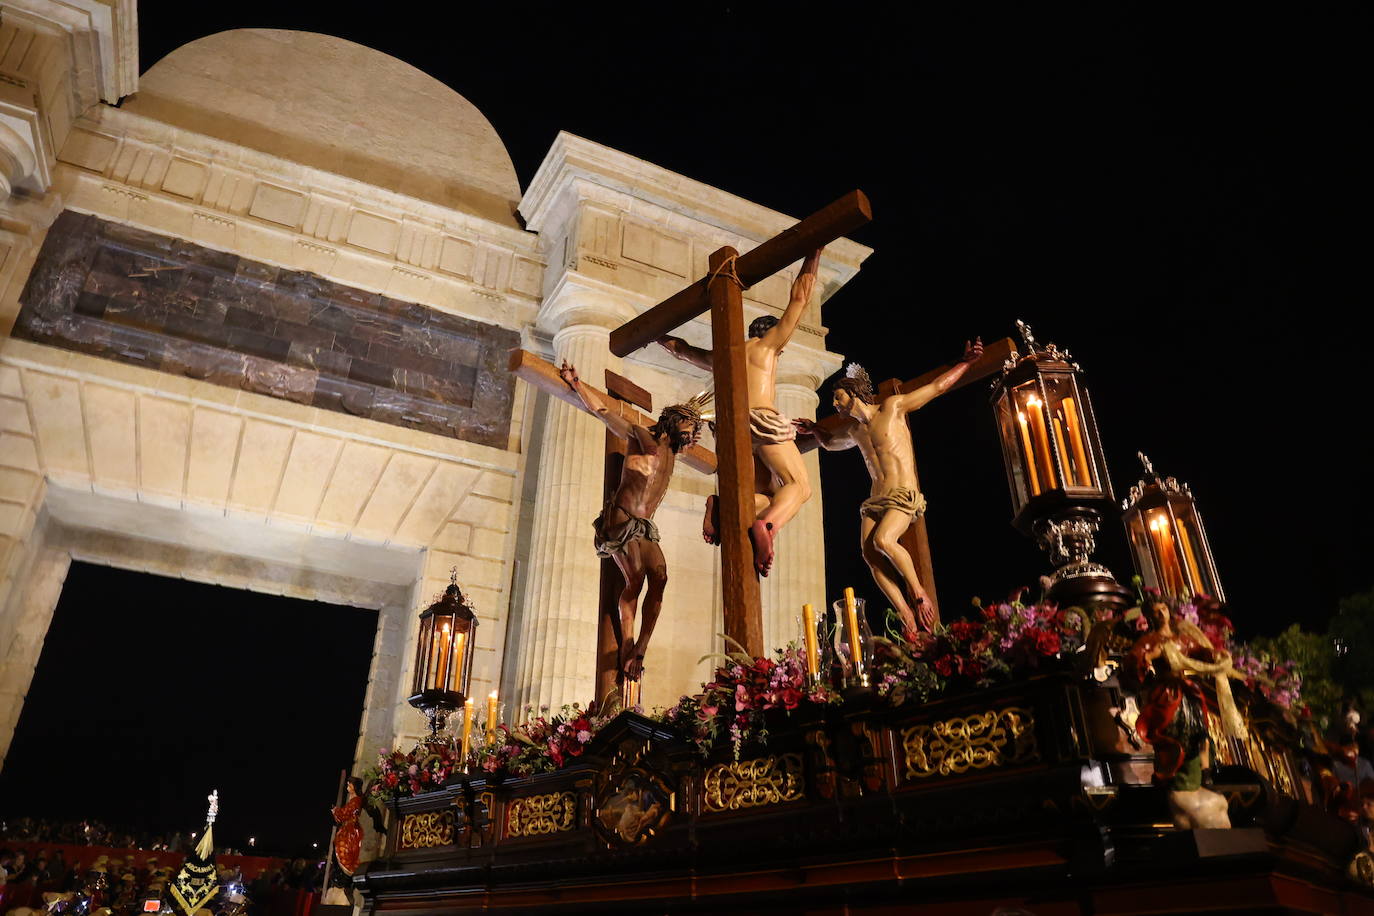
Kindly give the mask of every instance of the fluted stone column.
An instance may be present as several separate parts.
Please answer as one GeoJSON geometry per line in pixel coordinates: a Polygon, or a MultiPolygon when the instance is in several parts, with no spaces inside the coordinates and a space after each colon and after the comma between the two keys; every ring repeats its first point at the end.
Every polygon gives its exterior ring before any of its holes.
{"type": "MultiPolygon", "coordinates": [[[[825,563],[819,449],[803,455],[812,487],[812,497],[786,526],[778,540],[774,563],[768,578],[762,580],[763,627],[766,652],[784,645],[789,641],[802,639],[797,621],[804,603],[813,603],[819,612],[826,600],[825,563]]],[[[785,416],[815,418],[819,400],[815,387],[820,381],[811,376],[782,374],[777,385],[777,407],[785,416]]]]}
{"type": "MultiPolygon", "coordinates": [[[[561,402],[549,402],[540,455],[526,593],[515,700],[517,710],[527,705],[557,707],[568,702],[588,703],[594,696],[599,599],[600,562],[592,546],[592,521],[602,509],[605,425],[586,413],[561,402]]],[[[555,363],[566,359],[577,367],[581,379],[604,390],[604,370],[621,368],[609,351],[609,331],[618,320],[593,323],[584,315],[573,318],[553,335],[555,363]]]]}

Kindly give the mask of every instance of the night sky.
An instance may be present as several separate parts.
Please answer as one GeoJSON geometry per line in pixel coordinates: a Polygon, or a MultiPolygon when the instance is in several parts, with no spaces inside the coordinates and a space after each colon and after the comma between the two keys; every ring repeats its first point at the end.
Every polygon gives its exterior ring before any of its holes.
{"type": "MultiPolygon", "coordinates": [[[[1012,336],[1016,317],[1031,322],[1039,338],[1069,348],[1085,369],[1119,499],[1139,475],[1138,448],[1195,491],[1241,633],[1273,632],[1294,620],[1321,627],[1341,596],[1372,587],[1368,415],[1368,163],[1374,160],[1367,109],[1369,9],[1350,3],[1237,14],[1194,8],[1174,17],[1141,6],[1079,9],[1061,17],[1034,6],[955,17],[889,6],[838,5],[819,15],[776,4],[433,5],[421,15],[350,14],[346,5],[317,3],[200,5],[144,0],[139,9],[143,68],[186,41],[227,28],[254,26],[324,31],[386,51],[441,79],[480,108],[507,144],[524,188],[561,128],[798,217],[858,186],[872,199],[876,221],[853,237],[876,252],[826,309],[830,348],[865,363],[875,379],[911,377],[958,355],[964,338],[1012,336]]],[[[975,594],[996,598],[1048,570],[1042,553],[1010,528],[1010,501],[983,383],[929,405],[914,424],[939,594],[948,619],[975,594]]],[[[250,709],[238,678],[268,669],[225,657],[208,683],[223,690],[211,704],[255,746],[307,748],[296,679],[280,673],[273,694],[250,709]]],[[[831,591],[851,583],[878,597],[856,550],[857,508],[869,485],[858,454],[822,455],[831,591]]],[[[296,640],[299,652],[355,652],[361,638],[328,625],[303,638],[264,615],[257,641],[296,640]]],[[[1106,520],[1098,554],[1125,580],[1132,572],[1118,520],[1106,520]]],[[[119,706],[149,707],[148,694],[124,681],[133,661],[107,665],[119,706]]],[[[164,670],[161,693],[186,683],[184,672],[164,670]]],[[[310,778],[329,784],[331,762],[322,758],[310,778]]],[[[165,662],[170,650],[149,640],[148,653],[165,662]]]]}

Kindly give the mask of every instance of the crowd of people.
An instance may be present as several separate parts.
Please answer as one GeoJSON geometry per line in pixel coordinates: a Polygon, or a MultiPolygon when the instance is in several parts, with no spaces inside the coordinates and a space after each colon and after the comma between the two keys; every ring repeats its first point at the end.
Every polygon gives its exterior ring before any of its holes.
{"type": "MultiPolygon", "coordinates": [[[[172,911],[168,889],[194,838],[175,834],[158,836],[120,829],[92,821],[74,823],[21,818],[0,822],[0,916],[29,916],[41,910],[54,916],[132,916],[136,913],[172,911]]],[[[227,849],[216,851],[219,891],[203,911],[209,916],[241,916],[248,913],[276,916],[295,916],[307,911],[322,889],[325,862],[303,859],[253,858],[249,862],[227,849]]]]}

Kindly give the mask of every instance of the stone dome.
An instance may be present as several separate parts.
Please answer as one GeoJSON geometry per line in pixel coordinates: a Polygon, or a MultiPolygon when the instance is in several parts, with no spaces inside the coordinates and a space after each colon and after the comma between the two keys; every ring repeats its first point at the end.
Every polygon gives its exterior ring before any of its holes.
{"type": "Polygon", "coordinates": [[[344,39],[316,33],[270,29],[235,29],[197,39],[169,53],[140,77],[138,91],[124,102],[124,109],[179,127],[511,226],[518,226],[514,211],[521,195],[514,165],[496,131],[476,107],[442,82],[391,56],[344,39]]]}

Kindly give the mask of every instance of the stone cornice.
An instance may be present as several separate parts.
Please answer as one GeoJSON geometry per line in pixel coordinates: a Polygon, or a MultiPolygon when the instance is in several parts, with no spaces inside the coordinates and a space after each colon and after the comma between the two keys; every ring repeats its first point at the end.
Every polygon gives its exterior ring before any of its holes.
{"type": "MultiPolygon", "coordinates": [[[[646,204],[679,217],[674,222],[694,221],[756,244],[796,224],[796,219],[630,155],[565,132],[560,132],[517,208],[531,230],[546,233],[557,232],[555,227],[569,216],[577,199],[596,198],[617,209],[632,213],[643,212],[646,204]]],[[[825,260],[846,282],[873,250],[844,238],[827,246],[825,260]]]]}
{"type": "Polygon", "coordinates": [[[115,139],[155,147],[168,154],[189,155],[224,166],[238,168],[260,178],[297,187],[301,190],[331,194],[346,202],[363,204],[428,219],[449,231],[484,235],[529,256],[538,256],[539,244],[535,235],[469,214],[235,144],[170,126],[123,109],[99,108],[78,121],[75,127],[115,139]]]}
{"type": "MultiPolygon", "coordinates": [[[[137,0],[6,0],[5,8],[23,12],[51,23],[70,34],[75,44],[77,70],[93,67],[94,89],[101,100],[114,104],[137,88],[138,73],[137,0]]],[[[81,96],[87,91],[77,73],[73,89],[81,96]]]]}

